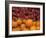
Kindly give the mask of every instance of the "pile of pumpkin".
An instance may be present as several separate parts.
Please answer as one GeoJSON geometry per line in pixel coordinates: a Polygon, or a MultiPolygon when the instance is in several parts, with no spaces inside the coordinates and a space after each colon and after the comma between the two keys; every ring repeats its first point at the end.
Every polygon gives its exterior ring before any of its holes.
{"type": "Polygon", "coordinates": [[[27,31],[30,30],[28,31],[33,30],[40,30],[40,21],[34,21],[31,19],[20,19],[20,18],[16,20],[14,19],[12,19],[12,31],[27,31]]]}

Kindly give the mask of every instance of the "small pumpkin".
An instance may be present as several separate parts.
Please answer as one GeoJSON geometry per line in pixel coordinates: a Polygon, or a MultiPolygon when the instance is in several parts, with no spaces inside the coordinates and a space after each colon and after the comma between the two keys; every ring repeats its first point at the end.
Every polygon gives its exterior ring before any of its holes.
{"type": "Polygon", "coordinates": [[[12,31],[15,31],[15,28],[12,28],[12,31]]]}
{"type": "Polygon", "coordinates": [[[20,24],[18,25],[22,24],[22,20],[20,19],[19,18],[16,22],[18,23],[16,24],[20,24]]]}
{"type": "Polygon", "coordinates": [[[36,26],[34,25],[30,27],[30,30],[36,30],[36,26]]]}
{"type": "Polygon", "coordinates": [[[12,22],[12,27],[16,28],[14,27],[18,26],[17,22],[13,21],[12,22]]]}
{"type": "Polygon", "coordinates": [[[40,21],[37,21],[37,26],[40,26],[40,21]]]}
{"type": "Polygon", "coordinates": [[[37,21],[37,30],[40,30],[40,21],[37,21]]]}
{"type": "Polygon", "coordinates": [[[26,19],[23,19],[23,23],[26,23],[26,19]]]}
{"type": "Polygon", "coordinates": [[[33,21],[30,19],[29,18],[26,22],[26,26],[28,26],[28,27],[32,26],[33,21]]]}
{"type": "Polygon", "coordinates": [[[37,24],[37,22],[35,21],[33,21],[33,26],[36,26],[37,24]]]}
{"type": "Polygon", "coordinates": [[[16,27],[15,29],[16,31],[20,31],[21,30],[20,27],[16,27]]]}
{"type": "Polygon", "coordinates": [[[22,30],[27,27],[24,25],[26,24],[21,24],[21,26],[20,26],[22,30]]]}

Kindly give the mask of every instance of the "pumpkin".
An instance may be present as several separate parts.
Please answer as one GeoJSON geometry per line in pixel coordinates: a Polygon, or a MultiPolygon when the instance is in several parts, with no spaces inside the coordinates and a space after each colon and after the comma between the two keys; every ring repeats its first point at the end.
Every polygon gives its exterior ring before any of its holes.
{"type": "Polygon", "coordinates": [[[21,24],[21,29],[24,30],[22,29],[26,28],[25,25],[26,24],[21,24]]]}
{"type": "Polygon", "coordinates": [[[26,26],[28,26],[28,27],[32,26],[33,21],[30,19],[29,18],[26,22],[26,26]]]}
{"type": "Polygon", "coordinates": [[[37,24],[37,22],[35,21],[33,21],[33,26],[36,26],[37,24]]]}
{"type": "Polygon", "coordinates": [[[40,30],[40,21],[37,21],[37,30],[40,30]]]}
{"type": "Polygon", "coordinates": [[[12,31],[16,31],[15,28],[12,28],[12,31]]]}
{"type": "Polygon", "coordinates": [[[21,30],[20,27],[16,27],[15,29],[16,31],[20,31],[21,30]]]}
{"type": "Polygon", "coordinates": [[[40,21],[37,21],[37,26],[40,26],[40,21]]]}
{"type": "Polygon", "coordinates": [[[26,19],[23,19],[23,23],[26,23],[26,19]]]}
{"type": "Polygon", "coordinates": [[[12,22],[12,27],[14,27],[18,26],[17,22],[13,21],[12,22]]]}
{"type": "Polygon", "coordinates": [[[18,25],[22,24],[22,20],[20,19],[19,18],[16,22],[18,23],[16,24],[20,24],[18,25]]]}
{"type": "Polygon", "coordinates": [[[30,30],[36,30],[36,26],[34,25],[30,27],[30,30]]]}
{"type": "Polygon", "coordinates": [[[23,31],[28,31],[30,29],[24,28],[23,27],[23,31]]]}

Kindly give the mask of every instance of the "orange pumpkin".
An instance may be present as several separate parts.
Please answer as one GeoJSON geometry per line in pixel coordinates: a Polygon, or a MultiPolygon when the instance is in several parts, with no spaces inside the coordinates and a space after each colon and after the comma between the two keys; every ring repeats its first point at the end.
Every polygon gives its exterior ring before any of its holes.
{"type": "Polygon", "coordinates": [[[16,27],[15,29],[16,31],[20,31],[21,30],[20,27],[16,27]]]}
{"type": "Polygon", "coordinates": [[[40,26],[40,21],[37,21],[37,26],[40,26]]]}
{"type": "Polygon", "coordinates": [[[37,24],[37,22],[35,21],[33,21],[33,26],[36,26],[37,24]]]}
{"type": "Polygon", "coordinates": [[[26,26],[28,26],[28,27],[32,26],[33,21],[30,19],[29,18],[26,22],[26,26]]]}
{"type": "Polygon", "coordinates": [[[16,24],[20,24],[18,25],[22,24],[22,20],[20,19],[19,18],[16,22],[18,23],[16,24]]]}
{"type": "Polygon", "coordinates": [[[16,27],[18,25],[17,22],[13,21],[12,22],[12,27],[16,27]]]}
{"type": "Polygon", "coordinates": [[[40,27],[38,25],[37,30],[40,30],[40,27]]]}
{"type": "Polygon", "coordinates": [[[26,19],[23,19],[23,23],[26,23],[26,19]]]}
{"type": "Polygon", "coordinates": [[[12,20],[16,21],[17,19],[17,18],[13,16],[12,19],[12,20]]]}
{"type": "Polygon", "coordinates": [[[24,26],[25,28],[25,24],[21,24],[22,29],[24,26]]]}
{"type": "Polygon", "coordinates": [[[16,31],[15,28],[12,28],[12,31],[16,31]]]}
{"type": "Polygon", "coordinates": [[[26,24],[21,24],[21,29],[24,30],[22,29],[26,28],[25,25],[26,24]]]}
{"type": "Polygon", "coordinates": [[[40,30],[40,21],[37,21],[37,30],[40,30]]]}
{"type": "Polygon", "coordinates": [[[18,27],[11,29],[14,31],[20,31],[20,28],[18,27]]]}
{"type": "Polygon", "coordinates": [[[28,31],[30,29],[25,28],[21,29],[24,31],[28,31]]]}
{"type": "Polygon", "coordinates": [[[36,30],[36,26],[34,25],[30,27],[30,30],[36,30]]]}

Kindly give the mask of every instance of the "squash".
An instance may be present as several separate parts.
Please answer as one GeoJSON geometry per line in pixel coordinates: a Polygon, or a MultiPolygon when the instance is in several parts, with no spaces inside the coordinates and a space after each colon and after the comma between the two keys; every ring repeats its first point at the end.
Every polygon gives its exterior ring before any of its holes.
{"type": "Polygon", "coordinates": [[[37,30],[40,30],[40,21],[37,21],[37,30]]]}
{"type": "Polygon", "coordinates": [[[34,25],[30,27],[30,30],[36,30],[36,26],[34,25]]]}
{"type": "Polygon", "coordinates": [[[18,26],[17,22],[13,21],[12,22],[12,27],[16,28],[14,27],[18,26]]]}
{"type": "Polygon", "coordinates": [[[22,20],[20,19],[19,19],[15,22],[17,22],[17,24],[21,25],[22,24],[22,20]]]}
{"type": "Polygon", "coordinates": [[[27,19],[26,24],[27,28],[28,27],[32,26],[33,21],[31,19],[27,19]]]}

